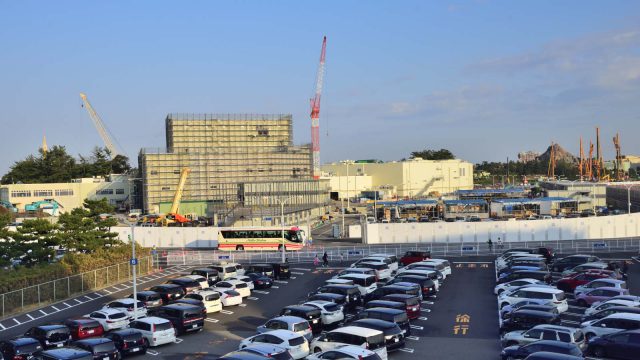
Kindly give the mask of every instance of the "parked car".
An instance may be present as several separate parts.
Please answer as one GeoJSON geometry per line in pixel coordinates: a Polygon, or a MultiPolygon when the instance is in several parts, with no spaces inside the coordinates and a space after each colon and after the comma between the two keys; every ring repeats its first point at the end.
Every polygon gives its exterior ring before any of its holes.
{"type": "MultiPolygon", "coordinates": [[[[237,275],[237,271],[236,267],[232,265],[225,262],[221,262],[219,263],[215,263],[209,266],[208,267],[208,268],[216,270],[218,273],[218,280],[222,281],[228,278],[233,277],[237,275]]],[[[245,269],[246,272],[252,272],[250,271],[246,271],[249,269],[245,269]]]]}
{"type": "Polygon", "coordinates": [[[164,283],[168,284],[172,284],[180,286],[184,290],[185,294],[188,293],[194,292],[202,289],[200,283],[190,278],[184,277],[180,277],[182,278],[176,278],[168,280],[164,283]]]}
{"type": "Polygon", "coordinates": [[[279,316],[269,320],[264,324],[257,327],[257,333],[263,333],[280,329],[289,330],[305,337],[309,341],[313,338],[312,331],[308,321],[302,318],[295,316],[279,316]]]}
{"type": "Polygon", "coordinates": [[[519,279],[530,278],[534,279],[550,284],[552,280],[550,272],[544,271],[520,270],[515,272],[511,273],[505,277],[501,278],[497,281],[500,284],[508,282],[519,279]]]}
{"type": "Polygon", "coordinates": [[[208,280],[207,281],[209,286],[213,285],[215,282],[219,281],[219,274],[217,270],[210,268],[198,268],[200,269],[195,269],[191,271],[191,275],[198,275],[203,277],[208,280]]]}
{"type": "Polygon", "coordinates": [[[211,290],[200,290],[200,291],[186,295],[183,299],[191,299],[201,301],[205,307],[207,313],[213,313],[218,312],[222,310],[222,306],[221,295],[219,292],[211,290]]]}
{"type": "Polygon", "coordinates": [[[111,339],[107,338],[90,338],[73,342],[73,346],[87,351],[92,353],[94,360],[120,360],[120,355],[114,343],[111,339]]]}
{"type": "Polygon", "coordinates": [[[318,333],[322,331],[322,319],[321,310],[317,308],[312,306],[300,305],[290,305],[285,307],[281,310],[280,315],[285,316],[295,316],[306,320],[310,324],[313,333],[318,333]]]}
{"type": "Polygon", "coordinates": [[[640,314],[620,313],[616,313],[601,319],[588,321],[581,324],[582,330],[588,340],[596,336],[601,336],[614,333],[619,331],[640,329],[640,314]]]}
{"type": "Polygon", "coordinates": [[[314,353],[308,356],[306,360],[330,360],[334,359],[347,360],[381,360],[380,356],[376,353],[370,350],[354,345],[347,345],[329,350],[322,352],[314,353]]]}
{"type": "Polygon", "coordinates": [[[93,354],[85,350],[80,349],[73,347],[64,347],[62,348],[52,349],[44,351],[38,354],[37,358],[40,360],[93,360],[93,354]]]}
{"type": "Polygon", "coordinates": [[[176,303],[174,304],[165,305],[157,309],[156,316],[169,320],[176,330],[177,335],[183,334],[189,332],[202,330],[204,326],[204,317],[201,308],[193,305],[176,303]]]}
{"type": "Polygon", "coordinates": [[[271,263],[271,264],[273,268],[273,275],[274,279],[289,279],[291,278],[290,267],[288,263],[271,263]]]}
{"type": "Polygon", "coordinates": [[[580,272],[578,273],[574,273],[559,279],[556,283],[557,288],[569,293],[573,292],[579,286],[584,285],[594,280],[605,278],[609,276],[601,273],[593,272],[580,272]]]}
{"type": "Polygon", "coordinates": [[[600,278],[593,280],[586,284],[577,286],[574,291],[574,296],[576,296],[592,289],[606,287],[610,287],[623,289],[627,289],[627,284],[624,280],[620,280],[609,278],[600,278]]]}
{"type": "Polygon", "coordinates": [[[150,288],[148,290],[158,293],[161,297],[164,304],[167,304],[172,301],[182,298],[186,293],[182,286],[174,284],[160,284],[162,285],[157,285],[150,288]]]}
{"type": "Polygon", "coordinates": [[[541,340],[554,340],[576,344],[581,350],[587,347],[583,332],[577,328],[555,325],[544,325],[538,325],[528,330],[523,330],[510,332],[503,335],[501,341],[502,346],[505,347],[516,345],[524,345],[541,340]]]}
{"type": "Polygon", "coordinates": [[[358,287],[354,285],[324,285],[319,288],[316,293],[332,293],[344,295],[346,298],[345,310],[353,310],[361,304],[361,296],[360,291],[358,287]]]}
{"type": "Polygon", "coordinates": [[[172,324],[172,322],[166,319],[158,317],[148,317],[136,320],[130,323],[130,328],[139,331],[146,340],[147,344],[152,347],[175,342],[176,338],[176,332],[172,324]]]}
{"type": "Polygon", "coordinates": [[[381,299],[393,302],[399,302],[403,303],[409,319],[412,320],[416,319],[420,317],[421,311],[421,304],[419,299],[417,296],[402,294],[390,294],[383,297],[381,299]]]}
{"type": "Polygon", "coordinates": [[[589,316],[599,311],[613,307],[617,307],[621,306],[628,307],[640,307],[640,302],[630,300],[616,299],[610,299],[600,303],[595,303],[590,307],[585,310],[584,316],[589,316]]]}
{"type": "Polygon", "coordinates": [[[369,268],[350,268],[352,267],[344,269],[338,272],[337,275],[333,276],[333,278],[337,278],[343,275],[350,274],[363,274],[372,275],[376,276],[376,281],[379,281],[379,278],[377,278],[377,274],[376,270],[369,268]]]}
{"type": "Polygon", "coordinates": [[[231,306],[238,305],[242,304],[242,297],[240,293],[234,290],[224,290],[219,292],[221,294],[220,297],[223,306],[226,307],[231,306]]]}
{"type": "Polygon", "coordinates": [[[248,346],[242,349],[237,351],[237,353],[247,353],[264,357],[264,359],[285,360],[292,360],[293,358],[285,348],[278,346],[270,344],[257,343],[248,346]]]}
{"type": "Polygon", "coordinates": [[[369,309],[364,309],[358,313],[354,320],[361,319],[377,319],[395,323],[399,326],[405,336],[411,336],[411,329],[409,320],[407,316],[406,311],[396,309],[386,308],[371,308],[369,309]]]}
{"type": "MultiPolygon", "coordinates": [[[[142,291],[137,291],[137,299],[143,303],[147,309],[150,309],[164,305],[163,304],[163,300],[162,295],[156,292],[148,290],[142,291]]],[[[128,297],[133,299],[133,293],[128,297]]]]}
{"type": "Polygon", "coordinates": [[[562,272],[566,270],[574,267],[581,264],[600,261],[598,257],[591,255],[579,254],[575,254],[577,255],[572,255],[562,258],[555,260],[551,265],[552,271],[557,272],[562,272]]]}
{"type": "Polygon", "coordinates": [[[247,273],[256,273],[261,274],[265,276],[267,276],[273,279],[274,277],[274,272],[273,265],[268,263],[256,263],[258,264],[253,264],[247,265],[245,269],[247,273]]]}
{"type": "Polygon", "coordinates": [[[499,295],[506,291],[525,285],[536,284],[543,284],[539,280],[533,279],[529,279],[525,278],[511,281],[506,283],[499,284],[494,287],[494,294],[499,295]]]}
{"type": "Polygon", "coordinates": [[[15,339],[0,341],[0,356],[8,360],[24,360],[31,359],[35,355],[44,349],[38,340],[30,337],[20,337],[15,339]]]}
{"type": "Polygon", "coordinates": [[[387,351],[383,332],[373,329],[354,326],[346,326],[322,334],[310,344],[313,353],[334,349],[344,345],[355,345],[375,352],[383,360],[387,360],[387,351]]]}
{"type": "MultiPolygon", "coordinates": [[[[559,314],[559,313],[556,307],[551,305],[539,305],[532,304],[528,305],[524,305],[517,308],[516,310],[533,310],[551,313],[555,314],[559,314]]],[[[513,311],[504,312],[503,313],[501,309],[501,319],[506,319],[510,317],[512,312],[513,311]]]]}
{"type": "Polygon", "coordinates": [[[239,347],[240,350],[253,344],[267,344],[274,345],[285,348],[295,360],[301,359],[309,355],[309,343],[304,337],[294,332],[287,330],[275,330],[267,333],[252,336],[241,341],[239,347]]]}
{"type": "Polygon", "coordinates": [[[542,306],[546,305],[550,302],[545,299],[524,299],[509,305],[505,306],[500,309],[500,317],[503,319],[508,317],[514,311],[526,306],[542,306]]]}
{"type": "Polygon", "coordinates": [[[404,266],[406,266],[413,263],[422,261],[427,260],[431,258],[431,250],[413,250],[411,251],[407,251],[400,259],[400,263],[404,266]]]}
{"type": "Polygon", "coordinates": [[[372,261],[368,262],[361,262],[353,266],[356,268],[362,268],[371,269],[375,270],[377,281],[388,279],[392,276],[392,271],[389,266],[382,260],[375,262],[372,261]]]}
{"type": "Polygon", "coordinates": [[[213,287],[209,289],[220,292],[223,292],[227,290],[233,290],[239,293],[242,298],[250,297],[251,292],[246,282],[238,280],[226,279],[227,280],[220,281],[213,287]]]}
{"type": "Polygon", "coordinates": [[[541,352],[536,352],[526,357],[525,360],[582,360],[585,359],[581,356],[576,356],[550,352],[544,351],[539,351],[541,352]]]}
{"type": "Polygon", "coordinates": [[[126,314],[127,319],[132,319],[135,317],[139,318],[147,316],[147,309],[145,305],[142,301],[131,298],[125,298],[109,302],[104,306],[107,308],[117,310],[126,314]],[[137,312],[134,312],[134,301],[137,308],[137,312]]]}
{"type": "Polygon", "coordinates": [[[501,353],[501,357],[503,360],[512,359],[524,359],[530,355],[541,351],[557,353],[574,356],[582,357],[582,353],[578,346],[574,344],[559,341],[549,340],[541,340],[534,343],[521,346],[512,346],[504,348],[501,353]]]}
{"type": "Polygon", "coordinates": [[[42,347],[45,349],[61,347],[68,345],[72,339],[70,330],[67,326],[60,324],[49,324],[47,325],[41,325],[30,328],[24,335],[26,337],[33,338],[39,341],[42,347]]]}
{"type": "Polygon", "coordinates": [[[396,277],[401,276],[407,276],[414,275],[419,276],[426,277],[433,281],[435,286],[435,291],[439,291],[439,287],[444,280],[444,276],[440,271],[428,269],[421,267],[409,269],[405,268],[400,269],[396,275],[396,277]]]}
{"type": "Polygon", "coordinates": [[[394,254],[388,253],[373,253],[375,254],[370,254],[366,257],[376,259],[380,258],[385,260],[389,266],[392,271],[397,271],[399,267],[399,261],[398,257],[394,254]]]}
{"type": "Polygon", "coordinates": [[[128,319],[126,313],[116,309],[104,308],[93,312],[87,315],[87,317],[98,321],[104,330],[105,331],[124,328],[128,325],[128,319]]]}
{"type": "Polygon", "coordinates": [[[578,306],[586,307],[598,301],[603,301],[618,295],[625,295],[629,294],[628,289],[609,287],[603,287],[594,289],[581,293],[575,298],[578,306]]]}
{"type": "Polygon", "coordinates": [[[594,313],[587,315],[583,315],[581,318],[581,322],[585,322],[587,321],[601,319],[610,315],[617,313],[623,313],[640,314],[640,308],[636,307],[626,306],[617,306],[608,306],[604,309],[598,311],[594,313]]]}
{"type": "Polygon", "coordinates": [[[575,267],[565,269],[562,273],[563,276],[568,276],[572,274],[577,273],[584,272],[590,270],[608,270],[608,264],[599,261],[597,262],[590,262],[574,266],[575,267]]]}
{"type": "Polygon", "coordinates": [[[190,279],[196,282],[200,285],[200,289],[204,289],[210,287],[209,283],[208,278],[200,275],[192,274],[190,275],[184,275],[183,278],[190,279]]]}
{"type": "Polygon", "coordinates": [[[375,319],[361,319],[349,323],[350,326],[354,326],[368,328],[383,332],[385,339],[385,345],[388,352],[394,351],[405,347],[405,338],[402,330],[396,323],[375,319]]]}
{"type": "Polygon", "coordinates": [[[594,356],[598,358],[610,358],[624,360],[635,360],[640,359],[640,330],[634,330],[624,331],[612,334],[605,335],[591,339],[585,354],[594,356]]]}
{"type": "Polygon", "coordinates": [[[110,332],[104,337],[111,339],[122,356],[146,354],[148,348],[148,344],[141,331],[129,328],[110,332]]]}
{"type": "Polygon", "coordinates": [[[411,283],[419,285],[421,290],[422,296],[424,298],[426,298],[436,294],[437,292],[435,282],[427,277],[418,275],[407,275],[399,274],[386,284],[411,283]]]}
{"type": "MultiPolygon", "coordinates": [[[[186,297],[175,301],[169,304],[184,304],[194,306],[200,309],[201,313],[204,318],[207,318],[207,309],[203,301],[197,299],[191,298],[186,298],[186,297]]],[[[156,312],[158,311],[154,311],[154,315],[156,312]]]]}
{"type": "Polygon", "coordinates": [[[78,340],[91,337],[97,337],[102,336],[104,332],[103,328],[99,322],[93,319],[86,317],[79,317],[79,318],[66,319],[65,324],[70,330],[73,340],[78,340]]]}
{"type": "Polygon", "coordinates": [[[500,334],[518,330],[527,330],[532,328],[535,326],[543,324],[560,325],[561,321],[560,316],[555,313],[532,310],[516,310],[506,319],[502,323],[500,327],[500,334]]]}
{"type": "Polygon", "coordinates": [[[392,284],[388,284],[378,288],[371,293],[363,297],[363,302],[367,302],[373,300],[380,299],[384,296],[390,294],[405,294],[415,296],[422,302],[422,292],[419,284],[413,283],[405,283],[399,282],[392,284]]]}
{"type": "Polygon", "coordinates": [[[248,276],[243,275],[241,276],[237,276],[226,280],[234,280],[241,281],[247,284],[248,289],[251,291],[255,289],[255,286],[252,278],[248,276]]]}
{"type": "Polygon", "coordinates": [[[243,266],[243,265],[239,263],[232,262],[230,263],[225,264],[229,266],[234,266],[236,270],[236,275],[234,276],[244,276],[246,271],[243,266]]]}
{"type": "Polygon", "coordinates": [[[314,307],[321,311],[321,320],[323,325],[327,326],[335,324],[339,324],[340,322],[344,321],[344,314],[343,310],[341,306],[333,302],[320,300],[314,300],[303,303],[302,305],[314,307]]]}
{"type": "Polygon", "coordinates": [[[247,273],[247,277],[251,278],[253,282],[255,290],[256,289],[261,289],[270,288],[273,284],[273,279],[261,273],[247,273]]]}
{"type": "Polygon", "coordinates": [[[376,290],[378,286],[376,278],[374,275],[356,274],[345,274],[337,278],[339,279],[350,280],[353,285],[357,286],[362,296],[365,296],[370,293],[376,290]]]}
{"type": "Polygon", "coordinates": [[[557,307],[560,313],[566,312],[568,309],[568,303],[565,296],[565,293],[561,290],[553,288],[537,287],[525,287],[510,293],[503,293],[498,299],[500,307],[501,308],[524,299],[541,299],[549,301],[549,304],[557,307]]]}
{"type": "MultiPolygon", "coordinates": [[[[405,304],[402,302],[391,301],[381,300],[375,300],[368,302],[364,307],[365,309],[378,308],[384,308],[395,309],[407,312],[405,304]]],[[[408,313],[407,316],[408,318],[408,313]]]]}
{"type": "Polygon", "coordinates": [[[347,298],[345,295],[332,293],[318,293],[308,297],[307,300],[312,301],[326,301],[331,302],[341,307],[343,312],[346,312],[347,298]]]}

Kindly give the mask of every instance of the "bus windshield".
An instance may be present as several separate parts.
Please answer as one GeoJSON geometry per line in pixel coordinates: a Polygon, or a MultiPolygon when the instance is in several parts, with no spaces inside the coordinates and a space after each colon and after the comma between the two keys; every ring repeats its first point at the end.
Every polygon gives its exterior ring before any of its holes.
{"type": "Polygon", "coordinates": [[[295,230],[289,230],[286,234],[285,238],[290,241],[295,242],[302,242],[304,239],[304,231],[299,229],[295,230]]]}

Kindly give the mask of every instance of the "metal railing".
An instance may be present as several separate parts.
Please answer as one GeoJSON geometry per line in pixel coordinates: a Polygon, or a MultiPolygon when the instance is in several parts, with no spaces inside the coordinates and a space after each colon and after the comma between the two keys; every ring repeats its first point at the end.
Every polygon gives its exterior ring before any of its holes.
{"type": "MultiPolygon", "coordinates": [[[[316,255],[320,260],[326,251],[330,261],[346,261],[377,253],[391,254],[402,256],[406,251],[415,250],[430,250],[433,257],[457,257],[491,255],[497,255],[506,250],[513,248],[552,247],[557,254],[596,253],[627,252],[640,252],[640,238],[615,238],[617,239],[585,240],[533,241],[525,242],[512,242],[497,244],[463,242],[451,243],[397,243],[369,245],[352,245],[325,247],[321,246],[306,247],[299,251],[291,251],[286,255],[290,263],[306,263],[313,262],[316,255]]],[[[275,262],[281,262],[281,253],[276,251],[262,251],[258,252],[244,251],[190,250],[178,250],[176,251],[168,251],[161,261],[166,262],[167,265],[208,265],[214,262],[222,261],[246,263],[275,262]]]]}
{"type": "MultiPolygon", "coordinates": [[[[130,263],[126,262],[71,276],[31,286],[17,290],[1,294],[0,295],[1,308],[0,317],[4,318],[5,316],[26,311],[60,301],[65,300],[75,295],[81,294],[89,291],[93,291],[132,279],[130,263]]],[[[151,257],[138,258],[138,275],[144,275],[153,271],[154,267],[154,263],[151,257]]]]}

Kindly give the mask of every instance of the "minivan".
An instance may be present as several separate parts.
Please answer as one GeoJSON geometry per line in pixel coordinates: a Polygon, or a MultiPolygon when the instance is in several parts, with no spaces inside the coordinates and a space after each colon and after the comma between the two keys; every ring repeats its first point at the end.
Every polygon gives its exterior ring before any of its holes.
{"type": "Polygon", "coordinates": [[[208,280],[209,285],[212,285],[219,280],[219,275],[217,270],[210,268],[201,268],[199,269],[195,269],[191,271],[191,275],[198,275],[204,277],[208,280]]]}
{"type": "Polygon", "coordinates": [[[257,273],[262,274],[271,278],[274,278],[274,271],[273,266],[272,264],[264,263],[260,263],[256,264],[251,264],[246,266],[245,268],[245,272],[248,273],[257,273]]]}
{"type": "Polygon", "coordinates": [[[157,285],[148,289],[157,293],[162,297],[163,304],[167,304],[172,301],[182,298],[186,293],[182,286],[174,284],[163,284],[157,285]]]}
{"type": "Polygon", "coordinates": [[[405,344],[405,339],[402,331],[396,323],[375,319],[361,319],[350,323],[349,325],[352,326],[362,327],[382,331],[385,337],[385,342],[388,352],[404,348],[405,344]]]}
{"type": "Polygon", "coordinates": [[[382,296],[382,300],[390,301],[395,302],[400,302],[405,305],[405,309],[410,320],[416,319],[420,317],[421,309],[421,304],[419,299],[417,296],[404,294],[390,294],[383,297],[382,296]]]}
{"type": "Polygon", "coordinates": [[[93,337],[101,336],[104,332],[103,328],[98,321],[90,318],[84,317],[79,317],[81,318],[66,319],[65,324],[70,330],[73,340],[77,340],[86,338],[93,337]]]}
{"type": "Polygon", "coordinates": [[[52,324],[48,325],[43,325],[30,328],[24,335],[24,336],[33,338],[39,341],[44,349],[60,347],[67,345],[71,339],[71,334],[69,329],[67,326],[60,324],[52,324]]]}
{"type": "Polygon", "coordinates": [[[518,330],[527,330],[541,324],[547,324],[560,325],[561,321],[560,316],[555,313],[532,310],[517,310],[512,313],[510,317],[503,321],[500,327],[500,333],[502,334],[518,330]]]}
{"type": "MultiPolygon", "coordinates": [[[[218,273],[218,279],[219,281],[227,279],[233,277],[237,276],[237,271],[235,266],[225,263],[216,263],[209,266],[208,267],[208,268],[216,270],[218,273]]],[[[248,272],[252,272],[250,271],[245,271],[248,272]]]]}
{"type": "Polygon", "coordinates": [[[360,291],[358,287],[354,285],[324,285],[318,289],[317,293],[332,293],[341,294],[346,296],[347,300],[346,306],[347,310],[353,310],[357,306],[361,304],[361,298],[360,291]]]}
{"type": "MultiPolygon", "coordinates": [[[[163,300],[162,295],[154,291],[138,291],[136,295],[137,295],[137,300],[141,301],[145,305],[147,309],[155,308],[163,305],[163,300]]],[[[133,298],[133,294],[131,294],[127,297],[133,298]]]]}
{"type": "Polygon", "coordinates": [[[434,281],[425,276],[413,275],[408,275],[400,274],[393,279],[389,284],[404,283],[408,282],[417,284],[420,286],[422,293],[422,297],[425,298],[436,294],[437,292],[436,286],[434,281]]]}
{"type": "Polygon", "coordinates": [[[362,347],[375,352],[379,355],[382,360],[387,360],[387,355],[386,346],[383,332],[376,330],[354,326],[347,326],[327,332],[321,335],[311,343],[310,348],[312,352],[319,352],[333,349],[343,345],[354,345],[362,347]]]}
{"type": "Polygon", "coordinates": [[[301,305],[291,305],[285,307],[281,310],[280,315],[296,316],[301,318],[307,320],[311,327],[314,334],[322,332],[321,310],[317,308],[311,306],[301,305]]]}
{"type": "Polygon", "coordinates": [[[392,276],[392,271],[389,266],[389,265],[383,262],[360,262],[353,267],[358,268],[364,268],[371,269],[375,270],[377,280],[381,280],[388,279],[392,276]]]}
{"type": "Polygon", "coordinates": [[[400,302],[384,300],[374,300],[365,304],[365,309],[376,308],[389,308],[394,309],[401,310],[406,312],[406,307],[404,303],[400,302]]]}
{"type": "Polygon", "coordinates": [[[353,285],[357,286],[362,296],[364,296],[376,290],[377,286],[376,277],[372,275],[358,274],[346,274],[348,275],[343,275],[338,278],[340,279],[344,279],[353,281],[353,285]]]}
{"type": "Polygon", "coordinates": [[[174,284],[182,287],[185,292],[185,294],[187,293],[191,293],[202,289],[200,282],[197,281],[190,278],[184,277],[183,278],[179,278],[171,279],[165,282],[167,284],[174,284]]]}
{"type": "Polygon", "coordinates": [[[568,311],[568,305],[564,291],[555,288],[541,287],[535,287],[524,287],[512,292],[503,292],[498,298],[500,309],[507,305],[510,305],[523,299],[539,299],[548,300],[548,304],[557,307],[559,314],[568,311]]]}
{"type": "Polygon", "coordinates": [[[193,305],[178,303],[161,306],[156,312],[156,316],[169,320],[176,330],[178,335],[192,331],[200,331],[204,326],[204,317],[201,308],[193,305]]]}
{"type": "Polygon", "coordinates": [[[139,319],[130,323],[130,328],[140,331],[149,345],[153,347],[161,345],[175,342],[176,338],[176,332],[172,324],[172,322],[166,319],[158,317],[147,317],[145,318],[139,319]]]}
{"type": "Polygon", "coordinates": [[[356,317],[358,319],[377,319],[391,322],[395,323],[402,329],[405,336],[411,335],[411,329],[408,317],[406,311],[402,310],[387,308],[372,308],[368,309],[365,309],[358,313],[356,317]]]}

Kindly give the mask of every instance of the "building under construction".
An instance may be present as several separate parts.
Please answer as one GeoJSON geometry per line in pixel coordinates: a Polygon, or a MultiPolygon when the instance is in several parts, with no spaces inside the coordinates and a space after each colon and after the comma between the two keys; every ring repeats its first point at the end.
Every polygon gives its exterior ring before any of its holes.
{"type": "Polygon", "coordinates": [[[319,208],[328,202],[328,180],[313,180],[311,145],[293,146],[292,119],[291,114],[269,115],[235,114],[169,114],[166,119],[166,149],[142,149],[139,155],[139,165],[142,179],[143,209],[149,213],[160,213],[169,207],[178,185],[182,168],[189,168],[190,172],[184,188],[180,212],[212,217],[229,225],[240,219],[266,218],[270,220],[276,215],[280,215],[280,202],[285,200],[288,213],[319,208]]]}

